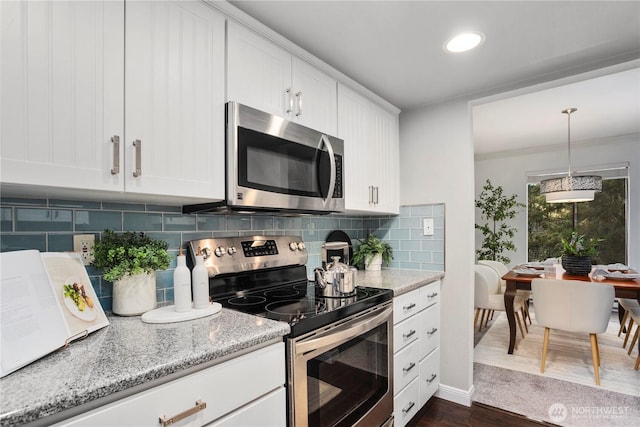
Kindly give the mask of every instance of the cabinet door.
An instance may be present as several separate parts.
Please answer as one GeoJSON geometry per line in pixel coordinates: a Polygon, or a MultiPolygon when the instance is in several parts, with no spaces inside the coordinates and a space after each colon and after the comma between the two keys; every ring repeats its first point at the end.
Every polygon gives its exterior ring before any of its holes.
{"type": "Polygon", "coordinates": [[[224,199],[224,18],[204,3],[172,1],[134,1],[126,3],[125,118],[125,192],[213,199],[224,199]],[[139,146],[134,146],[134,141],[140,141],[139,146]]]}
{"type": "Polygon", "coordinates": [[[285,50],[245,28],[229,20],[227,31],[227,100],[241,103],[265,112],[290,119],[294,101],[291,84],[291,55],[285,50]]]}
{"type": "Polygon", "coordinates": [[[372,155],[376,156],[376,161],[372,163],[377,164],[378,174],[375,175],[374,184],[376,187],[375,202],[375,209],[380,213],[399,213],[399,153],[398,116],[385,110],[374,104],[371,108],[373,119],[372,155]]]}
{"type": "Polygon", "coordinates": [[[375,166],[373,164],[376,158],[369,146],[371,131],[370,111],[371,105],[370,101],[345,86],[338,84],[338,137],[344,140],[345,159],[344,164],[345,209],[351,211],[369,211],[372,206],[371,201],[372,181],[371,172],[375,166]]]}
{"type": "Polygon", "coordinates": [[[293,56],[293,77],[292,82],[294,101],[294,120],[306,126],[331,135],[337,135],[337,82],[331,77],[309,64],[293,56]]]}
{"type": "Polygon", "coordinates": [[[41,2],[15,2],[1,1],[0,6],[1,27],[0,70],[0,122],[1,182],[7,183],[102,190],[123,190],[122,174],[111,174],[114,158],[120,160],[122,147],[115,149],[111,141],[112,136],[123,137],[123,111],[124,3],[108,1],[85,2],[71,1],[41,2]]]}

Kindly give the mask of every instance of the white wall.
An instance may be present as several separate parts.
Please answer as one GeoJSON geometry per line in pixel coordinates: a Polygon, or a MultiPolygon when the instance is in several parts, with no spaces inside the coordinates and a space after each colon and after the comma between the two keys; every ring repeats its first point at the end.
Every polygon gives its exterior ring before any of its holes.
{"type": "MultiPolygon", "coordinates": [[[[571,143],[572,169],[620,163],[630,163],[629,193],[629,232],[628,236],[629,246],[629,265],[637,267],[640,265],[640,135],[628,135],[607,140],[583,142],[577,141],[571,143]]],[[[567,145],[558,145],[547,150],[522,154],[512,153],[505,153],[479,157],[475,161],[475,198],[478,197],[487,178],[496,186],[502,186],[506,195],[516,194],[518,201],[527,204],[527,172],[548,170],[567,170],[567,145]]],[[[527,261],[527,219],[526,210],[524,209],[510,223],[518,229],[514,239],[517,251],[505,253],[511,258],[511,266],[527,261]]],[[[482,239],[480,233],[476,231],[476,249],[480,247],[482,239]]],[[[479,210],[476,209],[476,224],[481,222],[479,210]]]]}
{"type": "Polygon", "coordinates": [[[445,276],[443,281],[441,307],[441,371],[439,396],[463,404],[470,405],[473,388],[473,288],[474,238],[474,166],[470,111],[467,101],[451,103],[404,112],[400,116],[400,205],[445,203],[445,276]]]}

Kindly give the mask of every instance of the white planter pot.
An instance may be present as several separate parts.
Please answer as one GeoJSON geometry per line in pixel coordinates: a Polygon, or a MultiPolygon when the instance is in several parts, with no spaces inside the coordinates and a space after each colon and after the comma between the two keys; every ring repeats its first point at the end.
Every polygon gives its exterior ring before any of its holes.
{"type": "Polygon", "coordinates": [[[121,279],[113,283],[112,313],[123,316],[132,316],[139,315],[156,308],[157,304],[156,299],[156,283],[155,272],[149,274],[145,273],[139,274],[132,276],[126,275],[121,279]]]}
{"type": "Polygon", "coordinates": [[[377,254],[372,257],[368,256],[367,256],[365,260],[365,270],[372,271],[380,271],[381,269],[382,259],[382,255],[381,254],[377,254]]]}

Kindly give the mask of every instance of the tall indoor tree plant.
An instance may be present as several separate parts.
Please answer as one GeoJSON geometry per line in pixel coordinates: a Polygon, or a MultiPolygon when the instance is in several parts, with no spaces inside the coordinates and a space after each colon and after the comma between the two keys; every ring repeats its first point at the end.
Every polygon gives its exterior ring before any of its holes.
{"type": "Polygon", "coordinates": [[[522,203],[517,202],[517,196],[514,194],[508,197],[504,195],[504,189],[500,186],[493,186],[488,178],[479,196],[479,199],[475,200],[475,206],[481,210],[481,218],[486,221],[483,225],[475,224],[475,228],[481,232],[483,236],[482,247],[476,251],[478,259],[492,260],[499,261],[506,264],[510,263],[511,259],[502,253],[508,250],[514,251],[516,248],[512,240],[517,230],[514,226],[507,224],[506,220],[514,218],[520,209],[526,206],[522,203]]]}

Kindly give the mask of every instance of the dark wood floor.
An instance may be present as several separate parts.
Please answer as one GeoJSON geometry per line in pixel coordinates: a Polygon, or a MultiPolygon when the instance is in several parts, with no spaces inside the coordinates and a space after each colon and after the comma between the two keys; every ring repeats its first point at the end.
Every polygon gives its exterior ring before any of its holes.
{"type": "Polygon", "coordinates": [[[477,403],[473,403],[471,407],[468,407],[445,400],[433,397],[409,423],[407,427],[443,426],[460,427],[458,426],[487,427],[492,427],[496,426],[505,427],[531,427],[548,426],[553,424],[542,423],[531,420],[520,415],[477,403]]]}

